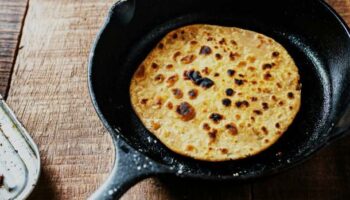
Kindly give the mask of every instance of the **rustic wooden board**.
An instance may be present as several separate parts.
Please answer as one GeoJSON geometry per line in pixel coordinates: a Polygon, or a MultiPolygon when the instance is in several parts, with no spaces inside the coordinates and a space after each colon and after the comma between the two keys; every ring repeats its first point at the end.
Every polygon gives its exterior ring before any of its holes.
{"type": "Polygon", "coordinates": [[[9,85],[9,80],[11,73],[14,61],[17,51],[18,43],[22,26],[22,23],[26,12],[27,4],[27,0],[1,0],[0,3],[0,94],[6,97],[7,93],[7,89],[9,85]]]}
{"type": "Polygon", "coordinates": [[[109,173],[112,165],[114,154],[110,137],[106,132],[94,111],[88,94],[87,81],[87,63],[90,47],[97,31],[101,25],[109,7],[112,5],[113,1],[86,0],[82,1],[62,0],[31,0],[20,45],[24,47],[19,52],[15,66],[8,98],[8,102],[38,144],[41,154],[43,171],[40,182],[33,195],[33,199],[73,199],[84,199],[100,185],[109,173]]]}
{"type": "MultiPolygon", "coordinates": [[[[12,79],[8,100],[10,105],[32,135],[39,146],[42,155],[43,173],[40,182],[31,199],[84,199],[96,189],[107,176],[112,165],[114,154],[110,138],[95,113],[89,99],[86,81],[86,68],[88,53],[93,39],[102,22],[109,7],[113,4],[113,0],[102,1],[94,0],[75,1],[69,0],[31,0],[20,45],[24,47],[19,51],[12,79]]],[[[208,182],[171,179],[148,179],[136,185],[122,199],[260,199],[340,199],[349,198],[350,172],[350,151],[347,147],[350,143],[350,138],[345,138],[327,148],[306,163],[285,173],[256,182],[251,187],[250,183],[238,184],[212,183],[208,182]]],[[[350,22],[349,12],[350,8],[349,0],[329,0],[344,17],[350,22]]]]}

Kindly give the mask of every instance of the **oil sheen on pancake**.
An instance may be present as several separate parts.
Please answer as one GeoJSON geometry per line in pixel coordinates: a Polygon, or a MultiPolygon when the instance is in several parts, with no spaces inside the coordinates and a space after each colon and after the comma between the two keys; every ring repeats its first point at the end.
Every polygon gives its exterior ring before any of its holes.
{"type": "Polygon", "coordinates": [[[211,161],[222,161],[239,159],[254,155],[269,147],[278,140],[291,124],[299,110],[301,99],[301,85],[299,79],[298,69],[290,55],[281,45],[271,38],[252,31],[231,27],[198,24],[179,28],[167,34],[153,49],[139,66],[132,78],[130,88],[131,102],[134,110],[146,128],[153,134],[165,145],[174,152],[200,160],[211,161]]]}

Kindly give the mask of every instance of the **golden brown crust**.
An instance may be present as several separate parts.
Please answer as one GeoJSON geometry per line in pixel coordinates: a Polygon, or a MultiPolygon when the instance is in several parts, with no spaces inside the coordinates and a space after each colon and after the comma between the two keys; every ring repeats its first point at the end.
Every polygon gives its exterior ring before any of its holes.
{"type": "Polygon", "coordinates": [[[151,132],[170,149],[174,152],[200,160],[213,161],[222,161],[239,159],[259,153],[273,144],[287,129],[295,117],[300,107],[300,87],[298,70],[293,60],[282,46],[272,39],[261,34],[237,28],[198,24],[180,28],[167,34],[150,53],[136,71],[132,79],[130,87],[131,102],[136,113],[147,129],[151,132]]]}

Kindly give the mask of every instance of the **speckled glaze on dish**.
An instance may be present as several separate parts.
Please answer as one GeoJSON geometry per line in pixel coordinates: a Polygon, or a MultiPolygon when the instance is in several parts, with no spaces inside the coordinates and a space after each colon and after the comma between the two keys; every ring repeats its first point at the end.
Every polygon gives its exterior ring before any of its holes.
{"type": "Polygon", "coordinates": [[[205,0],[150,0],[146,1],[136,0],[119,1],[113,6],[91,52],[89,66],[89,84],[92,101],[100,118],[112,136],[116,149],[116,161],[109,179],[89,198],[94,199],[117,199],[130,187],[138,181],[149,176],[162,175],[169,175],[210,180],[247,180],[272,174],[289,168],[305,160],[318,150],[343,135],[349,128],[350,111],[349,107],[350,95],[348,91],[350,87],[350,40],[349,31],[343,20],[325,3],[321,0],[249,1],[238,1],[222,0],[213,2],[205,0]],[[260,154],[246,159],[216,163],[198,161],[175,154],[169,150],[147,131],[131,108],[129,90],[130,81],[133,73],[149,52],[165,34],[179,27],[198,23],[238,27],[259,32],[273,38],[287,49],[295,61],[297,66],[303,66],[300,70],[301,81],[303,86],[301,107],[298,115],[289,129],[276,144],[260,154]]]}

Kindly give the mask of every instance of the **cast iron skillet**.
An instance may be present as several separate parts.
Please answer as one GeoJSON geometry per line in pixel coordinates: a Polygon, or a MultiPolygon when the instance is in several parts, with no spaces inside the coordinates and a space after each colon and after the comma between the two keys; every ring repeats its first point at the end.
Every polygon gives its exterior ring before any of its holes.
{"type": "Polygon", "coordinates": [[[90,57],[89,70],[89,84],[92,101],[100,118],[112,136],[116,150],[116,161],[110,177],[90,199],[111,199],[118,198],[130,187],[138,181],[149,176],[158,175],[173,175],[181,177],[198,178],[209,180],[245,180],[269,175],[291,167],[303,161],[318,150],[345,133],[350,125],[349,91],[350,81],[350,38],[349,31],[343,20],[325,3],[321,0],[246,1],[216,0],[128,0],[117,3],[111,10],[106,23],[98,36],[90,57]],[[240,27],[265,34],[277,40],[289,51],[299,68],[303,86],[301,109],[291,127],[272,147],[253,157],[237,161],[214,163],[194,160],[171,152],[146,130],[133,111],[129,98],[129,85],[133,72],[159,40],[169,31],[182,26],[195,23],[201,23],[240,27]]]}

